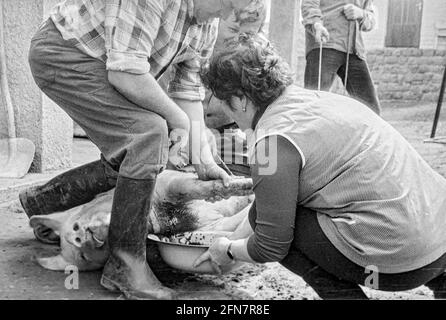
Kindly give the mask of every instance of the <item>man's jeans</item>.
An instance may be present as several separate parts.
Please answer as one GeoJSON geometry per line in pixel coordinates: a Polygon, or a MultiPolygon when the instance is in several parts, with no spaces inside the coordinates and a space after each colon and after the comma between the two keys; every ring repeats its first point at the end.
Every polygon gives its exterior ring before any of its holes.
{"type": "MultiPolygon", "coordinates": [[[[367,62],[350,53],[347,85],[346,89],[350,96],[362,102],[378,114],[380,114],[381,108],[374,85],[372,81],[367,62]]],[[[322,56],[321,81],[321,90],[325,91],[329,91],[337,74],[344,83],[346,67],[346,53],[332,49],[323,49],[322,56]]],[[[314,49],[308,53],[306,60],[305,79],[304,79],[306,89],[318,90],[319,58],[319,49],[314,49]]]]}
{"type": "Polygon", "coordinates": [[[47,20],[32,39],[29,56],[29,61],[32,73],[37,84],[44,93],[57,104],[75,121],[84,129],[90,139],[100,150],[104,158],[114,167],[119,168],[119,174],[125,177],[135,179],[153,179],[166,166],[168,155],[168,131],[166,121],[160,116],[131,102],[122,95],[109,83],[106,68],[104,63],[85,54],[68,41],[64,40],[51,20],[47,20]]]}

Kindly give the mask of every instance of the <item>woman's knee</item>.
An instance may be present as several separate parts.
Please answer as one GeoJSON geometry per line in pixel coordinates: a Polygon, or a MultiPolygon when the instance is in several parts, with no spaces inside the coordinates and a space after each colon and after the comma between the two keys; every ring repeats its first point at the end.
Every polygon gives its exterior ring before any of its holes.
{"type": "Polygon", "coordinates": [[[291,248],[288,254],[280,263],[283,266],[292,272],[299,276],[303,277],[314,268],[318,265],[312,261],[304,254],[299,250],[295,248],[291,248]]]}

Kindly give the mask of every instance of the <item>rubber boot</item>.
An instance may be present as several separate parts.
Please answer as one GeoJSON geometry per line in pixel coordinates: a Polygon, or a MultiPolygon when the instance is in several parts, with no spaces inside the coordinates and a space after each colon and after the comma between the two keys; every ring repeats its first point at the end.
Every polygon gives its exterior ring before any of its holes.
{"type": "Polygon", "coordinates": [[[146,261],[146,242],[148,233],[154,231],[149,221],[149,213],[153,191],[157,180],[137,180],[119,176],[114,196],[108,239],[110,251],[110,256],[104,268],[101,280],[101,285],[111,291],[120,291],[129,299],[174,299],[174,291],[162,285],[153,273],[146,261]]]}
{"type": "MultiPolygon", "coordinates": [[[[115,187],[117,174],[104,160],[98,160],[65,172],[57,176],[42,186],[35,186],[22,191],[19,196],[21,204],[29,218],[35,215],[46,215],[51,213],[64,211],[89,202],[94,199],[96,195],[110,190],[115,187]]],[[[33,230],[37,239],[43,242],[52,244],[59,242],[59,237],[50,229],[43,227],[33,230]]]]}
{"type": "Polygon", "coordinates": [[[436,299],[442,299],[440,300],[446,299],[446,274],[444,273],[425,284],[427,287],[433,291],[434,297],[436,299]]]}
{"type": "Polygon", "coordinates": [[[368,300],[368,298],[362,290],[359,285],[342,280],[329,273],[317,265],[301,252],[295,249],[292,249],[284,260],[280,261],[282,265],[294,273],[298,275],[317,293],[321,299],[334,300],[368,300]]]}

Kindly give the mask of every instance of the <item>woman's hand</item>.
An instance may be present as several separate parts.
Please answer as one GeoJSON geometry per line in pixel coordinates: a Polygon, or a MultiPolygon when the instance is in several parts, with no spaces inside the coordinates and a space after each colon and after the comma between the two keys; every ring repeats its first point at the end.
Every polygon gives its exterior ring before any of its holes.
{"type": "Polygon", "coordinates": [[[228,238],[221,237],[216,239],[208,250],[204,253],[195,261],[193,265],[195,268],[202,264],[202,263],[206,261],[210,261],[213,268],[216,273],[222,274],[222,267],[227,266],[234,263],[234,260],[229,257],[227,253],[229,245],[232,243],[228,238]]]}

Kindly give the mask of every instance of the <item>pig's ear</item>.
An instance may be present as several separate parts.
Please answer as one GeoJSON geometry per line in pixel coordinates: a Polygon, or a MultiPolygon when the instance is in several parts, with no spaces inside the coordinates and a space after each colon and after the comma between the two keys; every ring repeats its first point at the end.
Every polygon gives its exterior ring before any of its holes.
{"type": "MultiPolygon", "coordinates": [[[[43,226],[50,229],[59,234],[63,226],[66,222],[73,214],[75,210],[72,209],[67,211],[46,215],[42,215],[32,216],[29,221],[30,225],[34,229],[39,226],[43,226]]],[[[74,208],[77,210],[80,210],[78,208],[74,208]]]]}
{"type": "Polygon", "coordinates": [[[49,270],[58,271],[65,271],[66,268],[73,265],[73,263],[71,263],[65,260],[65,259],[62,255],[58,255],[56,256],[45,258],[37,258],[37,262],[44,268],[49,270]]]}

